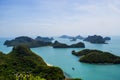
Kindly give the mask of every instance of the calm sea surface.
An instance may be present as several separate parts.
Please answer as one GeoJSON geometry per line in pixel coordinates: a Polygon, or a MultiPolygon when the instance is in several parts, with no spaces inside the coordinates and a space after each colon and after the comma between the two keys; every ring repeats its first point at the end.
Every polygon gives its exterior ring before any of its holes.
{"type": "MultiPolygon", "coordinates": [[[[59,67],[63,69],[66,74],[70,76],[68,77],[77,78],[82,78],[84,80],[120,80],[120,65],[102,65],[88,64],[82,63],[78,61],[80,59],[77,57],[72,55],[71,52],[73,50],[79,51],[83,49],[84,48],[67,48],[59,49],[55,49],[49,46],[46,47],[32,48],[32,51],[36,52],[39,55],[48,63],[59,67]],[[72,70],[72,67],[76,68],[74,69],[76,70],[72,70]]],[[[93,44],[86,42],[84,42],[87,49],[99,49],[99,50],[111,52],[116,55],[120,56],[120,37],[112,37],[112,40],[108,42],[110,44],[93,44]]],[[[12,47],[7,47],[3,45],[4,41],[8,38],[0,38],[0,51],[1,51],[7,54],[8,53],[11,51],[12,47]]],[[[54,38],[57,40],[64,43],[71,44],[79,42],[80,40],[75,41],[71,42],[70,40],[66,39],[58,38],[54,38]]]]}

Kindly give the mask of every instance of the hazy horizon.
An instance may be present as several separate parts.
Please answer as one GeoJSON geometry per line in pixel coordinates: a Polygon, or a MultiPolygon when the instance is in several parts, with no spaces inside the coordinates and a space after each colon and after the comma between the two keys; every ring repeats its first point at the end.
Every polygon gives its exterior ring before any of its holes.
{"type": "Polygon", "coordinates": [[[69,35],[76,36],[74,35],[79,35],[83,36],[88,35],[95,35],[93,34],[102,35],[106,35],[119,36],[120,34],[120,9],[120,0],[0,0],[0,37],[7,37],[26,36],[52,36],[69,35]]]}

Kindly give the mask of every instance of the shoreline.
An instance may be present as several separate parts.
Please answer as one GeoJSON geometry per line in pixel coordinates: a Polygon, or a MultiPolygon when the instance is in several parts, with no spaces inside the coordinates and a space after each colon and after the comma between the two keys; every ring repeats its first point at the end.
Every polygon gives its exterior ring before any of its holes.
{"type": "Polygon", "coordinates": [[[49,66],[54,66],[48,63],[46,63],[48,67],[49,66]]]}
{"type": "Polygon", "coordinates": [[[48,65],[46,66],[53,66],[53,65],[46,62],[44,62],[48,65]]]}
{"type": "MultiPolygon", "coordinates": [[[[70,78],[72,77],[67,73],[63,71],[65,78],[65,80],[69,79],[70,78]]],[[[46,65],[52,67],[53,65],[46,62],[44,63],[48,64],[46,65]]]]}

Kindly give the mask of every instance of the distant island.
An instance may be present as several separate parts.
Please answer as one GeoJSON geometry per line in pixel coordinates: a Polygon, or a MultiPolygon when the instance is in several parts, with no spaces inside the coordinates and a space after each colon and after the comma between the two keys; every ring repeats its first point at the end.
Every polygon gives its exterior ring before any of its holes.
{"type": "Polygon", "coordinates": [[[74,44],[70,45],[64,44],[66,43],[61,43],[57,41],[53,42],[55,43],[50,42],[54,39],[53,38],[43,37],[38,36],[37,38],[33,39],[29,37],[25,36],[19,36],[21,37],[17,37],[14,39],[10,40],[6,40],[4,43],[4,45],[7,45],[8,47],[13,46],[24,45],[30,48],[40,47],[45,46],[52,46],[54,48],[84,48],[85,46],[85,44],[81,42],[74,44]]]}
{"type": "Polygon", "coordinates": [[[42,40],[39,40],[40,37],[37,37],[36,40],[26,36],[20,36],[20,37],[16,37],[15,39],[12,39],[12,40],[7,40],[4,42],[4,45],[7,45],[9,47],[9,46],[26,45],[27,47],[34,48],[35,47],[47,46],[52,44],[52,42],[46,41],[44,37],[43,39],[41,38],[42,40]],[[44,39],[44,40],[43,39],[44,39]]]}
{"type": "Polygon", "coordinates": [[[108,41],[106,40],[111,40],[111,38],[109,37],[104,37],[104,40],[108,41]]]}
{"type": "Polygon", "coordinates": [[[69,39],[73,38],[73,36],[63,35],[58,38],[65,38],[69,39]]]}
{"type": "Polygon", "coordinates": [[[50,37],[45,37],[37,36],[35,39],[35,40],[40,41],[47,42],[51,42],[53,39],[54,41],[53,37],[49,38],[50,37]]]}
{"type": "Polygon", "coordinates": [[[78,40],[74,37],[70,39],[70,41],[74,41],[78,40]]]}
{"type": "Polygon", "coordinates": [[[107,39],[108,40],[112,40],[110,39],[112,38],[108,37],[103,38],[102,36],[98,35],[92,35],[94,36],[89,36],[83,40],[86,41],[87,41],[91,43],[98,44],[106,44],[107,39]]]}
{"type": "Polygon", "coordinates": [[[66,43],[61,43],[57,41],[56,40],[53,44],[53,48],[85,48],[85,47],[84,43],[80,42],[75,44],[70,45],[64,44],[66,43]]]}
{"type": "Polygon", "coordinates": [[[80,56],[79,62],[80,60],[80,62],[89,63],[100,64],[98,63],[103,64],[120,64],[120,56],[113,55],[112,53],[100,51],[101,50],[96,50],[84,49],[84,50],[77,52],[76,53],[73,49],[72,53],[73,55],[80,56]]]}
{"type": "Polygon", "coordinates": [[[64,38],[72,40],[72,39],[76,40],[77,39],[85,39],[81,36],[80,35],[76,36],[73,36],[63,35],[58,38],[64,38]]]}

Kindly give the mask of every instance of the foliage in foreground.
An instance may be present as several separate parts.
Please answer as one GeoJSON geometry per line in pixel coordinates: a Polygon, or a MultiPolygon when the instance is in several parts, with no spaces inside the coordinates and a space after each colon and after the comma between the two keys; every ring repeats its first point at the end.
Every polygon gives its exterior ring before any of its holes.
{"type": "Polygon", "coordinates": [[[25,77],[25,79],[29,80],[32,78],[33,78],[32,80],[36,79],[37,78],[39,80],[39,79],[52,80],[64,80],[65,77],[64,76],[63,72],[60,68],[56,67],[47,66],[43,59],[39,56],[34,53],[28,48],[24,46],[18,46],[14,47],[12,51],[10,53],[6,54],[5,54],[1,52],[0,53],[0,80],[16,80],[16,79],[20,80],[24,80],[25,77]],[[29,76],[30,76],[30,79],[27,79],[28,77],[29,76]],[[16,74],[17,74],[19,73],[19,74],[17,77],[16,74]],[[23,74],[24,73],[26,74],[23,74]]]}
{"type": "Polygon", "coordinates": [[[47,80],[43,78],[42,78],[39,76],[34,76],[31,74],[21,73],[17,73],[16,75],[15,73],[16,79],[17,80],[47,80]]]}

